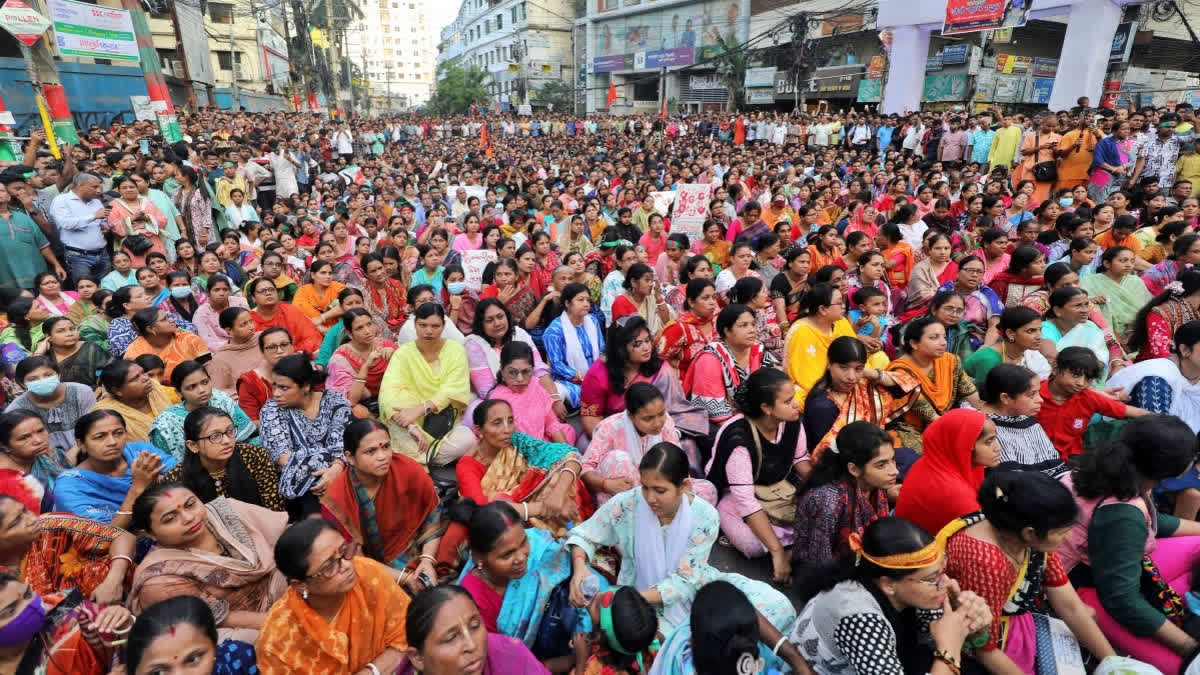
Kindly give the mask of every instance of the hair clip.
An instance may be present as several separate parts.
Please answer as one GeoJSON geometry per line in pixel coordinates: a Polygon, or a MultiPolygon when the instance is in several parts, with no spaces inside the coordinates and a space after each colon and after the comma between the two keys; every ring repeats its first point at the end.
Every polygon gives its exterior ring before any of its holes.
{"type": "Polygon", "coordinates": [[[995,489],[995,495],[998,500],[1006,502],[1007,498],[1002,489],[998,485],[995,489]]]}

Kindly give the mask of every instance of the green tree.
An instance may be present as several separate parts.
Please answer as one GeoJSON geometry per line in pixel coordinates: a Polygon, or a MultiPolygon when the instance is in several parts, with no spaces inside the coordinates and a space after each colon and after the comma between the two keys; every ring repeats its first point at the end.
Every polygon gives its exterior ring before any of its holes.
{"type": "Polygon", "coordinates": [[[451,62],[445,62],[439,66],[436,87],[427,105],[432,114],[443,116],[462,114],[468,112],[472,104],[486,105],[489,101],[490,97],[487,85],[491,75],[474,65],[466,68],[451,62]]]}
{"type": "Polygon", "coordinates": [[[559,80],[551,80],[543,84],[533,92],[533,100],[542,104],[552,105],[552,110],[559,113],[571,111],[574,106],[574,91],[569,83],[559,80]]]}

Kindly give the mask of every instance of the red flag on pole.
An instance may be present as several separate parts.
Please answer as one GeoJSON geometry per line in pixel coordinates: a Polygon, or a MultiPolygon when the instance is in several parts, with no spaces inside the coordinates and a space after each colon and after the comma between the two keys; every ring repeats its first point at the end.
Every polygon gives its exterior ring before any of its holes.
{"type": "Polygon", "coordinates": [[[617,93],[615,83],[611,82],[608,91],[606,101],[606,107],[612,108],[611,107],[617,98],[617,93]]]}

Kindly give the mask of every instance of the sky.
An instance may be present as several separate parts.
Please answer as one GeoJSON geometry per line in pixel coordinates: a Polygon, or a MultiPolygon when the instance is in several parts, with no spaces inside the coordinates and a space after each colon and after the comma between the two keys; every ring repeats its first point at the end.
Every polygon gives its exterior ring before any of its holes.
{"type": "Polygon", "coordinates": [[[455,19],[459,8],[461,4],[461,0],[437,0],[431,3],[433,10],[433,20],[428,29],[433,32],[432,39],[435,47],[440,40],[441,30],[455,19]]]}

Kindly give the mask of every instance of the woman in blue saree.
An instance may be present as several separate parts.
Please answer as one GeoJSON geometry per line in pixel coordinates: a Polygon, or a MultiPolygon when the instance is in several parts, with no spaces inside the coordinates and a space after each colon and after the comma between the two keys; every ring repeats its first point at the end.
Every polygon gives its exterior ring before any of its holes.
{"type": "MultiPolygon", "coordinates": [[[[548,531],[525,527],[520,506],[498,500],[482,507],[469,500],[464,500],[451,508],[451,517],[468,527],[471,558],[458,581],[475,600],[488,631],[520,639],[530,648],[534,647],[551,592],[571,577],[572,567],[570,555],[563,540],[555,540],[548,531]]],[[[575,609],[578,619],[576,633],[591,633],[591,618],[586,608],[575,609]]],[[[600,582],[601,591],[608,587],[607,581],[593,573],[600,582]]]]}
{"type": "Polygon", "coordinates": [[[77,465],[59,474],[54,488],[55,510],[71,513],[122,528],[127,528],[131,520],[133,502],[166,471],[178,463],[174,458],[149,443],[141,442],[126,442],[126,422],[118,412],[105,409],[97,409],[80,418],[76,424],[76,436],[79,447],[77,465]]]}

